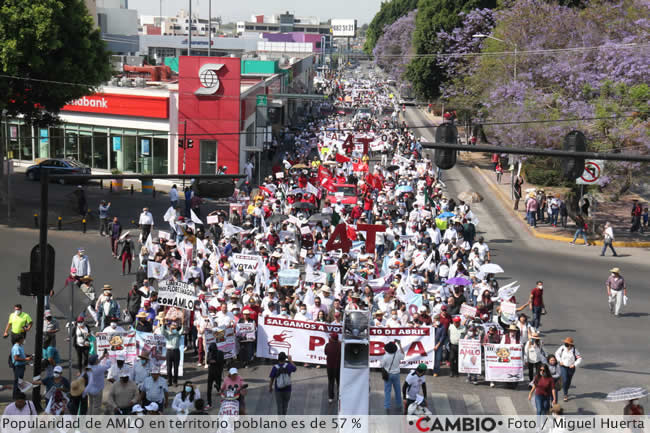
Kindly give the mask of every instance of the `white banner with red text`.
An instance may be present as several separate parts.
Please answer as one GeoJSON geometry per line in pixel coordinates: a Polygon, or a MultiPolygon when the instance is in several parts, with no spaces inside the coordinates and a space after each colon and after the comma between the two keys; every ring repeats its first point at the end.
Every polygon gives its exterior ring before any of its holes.
{"type": "MultiPolygon", "coordinates": [[[[302,362],[326,365],[326,357],[324,351],[325,346],[330,339],[330,333],[338,333],[340,338],[342,329],[341,325],[318,322],[311,322],[275,317],[264,317],[259,319],[257,338],[257,357],[276,359],[279,353],[283,352],[291,356],[294,362],[302,362]]],[[[402,328],[370,327],[370,368],[379,368],[381,359],[384,354],[384,345],[390,341],[399,340],[405,352],[405,358],[401,363],[401,368],[413,368],[422,363],[426,363],[429,368],[433,368],[433,358],[435,342],[431,327],[402,328]]]]}
{"type": "Polygon", "coordinates": [[[521,344],[484,344],[485,356],[485,360],[486,380],[496,382],[518,382],[523,380],[523,352],[521,344]]]}

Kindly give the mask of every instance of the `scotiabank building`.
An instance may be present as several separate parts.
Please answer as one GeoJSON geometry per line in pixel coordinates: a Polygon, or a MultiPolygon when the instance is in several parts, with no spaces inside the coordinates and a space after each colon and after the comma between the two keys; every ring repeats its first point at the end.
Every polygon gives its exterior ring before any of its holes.
{"type": "Polygon", "coordinates": [[[145,70],[137,75],[126,75],[121,79],[101,88],[99,92],[70,102],[60,112],[60,125],[43,128],[28,125],[19,118],[3,120],[0,132],[0,141],[6,148],[6,155],[18,165],[29,165],[46,158],[74,158],[91,167],[94,173],[115,170],[138,173],[167,174],[183,173],[183,159],[186,174],[214,174],[219,166],[226,166],[228,173],[239,173],[249,157],[259,154],[272,129],[282,127],[293,114],[287,110],[295,108],[272,96],[292,89],[292,81],[301,81],[300,88],[310,92],[313,66],[312,57],[305,58],[285,69],[280,68],[277,61],[250,61],[237,58],[201,57],[180,57],[178,74],[166,81],[150,81],[145,70]],[[179,140],[192,141],[192,148],[179,147],[179,140]]]}

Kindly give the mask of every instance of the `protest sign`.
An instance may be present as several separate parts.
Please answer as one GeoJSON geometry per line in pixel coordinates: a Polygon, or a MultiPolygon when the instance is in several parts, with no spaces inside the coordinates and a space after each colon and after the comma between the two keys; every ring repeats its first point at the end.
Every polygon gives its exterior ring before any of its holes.
{"type": "Polygon", "coordinates": [[[467,304],[468,303],[463,303],[461,306],[460,311],[460,315],[462,316],[471,317],[475,317],[477,312],[477,311],[476,307],[473,307],[467,304]]]}
{"type": "Polygon", "coordinates": [[[507,302],[501,302],[500,306],[501,310],[501,314],[502,313],[509,316],[514,316],[516,313],[516,305],[515,303],[507,302]]]}
{"type": "Polygon", "coordinates": [[[218,349],[224,353],[224,359],[231,359],[237,357],[237,349],[236,345],[235,332],[233,328],[226,328],[222,330],[215,329],[207,330],[204,334],[205,346],[209,348],[212,343],[216,343],[218,349]]]}
{"type": "Polygon", "coordinates": [[[175,282],[167,280],[159,282],[158,291],[158,301],[161,306],[172,306],[183,309],[194,310],[194,305],[197,299],[194,288],[191,284],[180,282],[175,282]]]}
{"type": "MultiPolygon", "coordinates": [[[[265,358],[277,359],[277,355],[281,352],[291,355],[294,362],[305,362],[325,365],[326,361],[324,348],[332,332],[340,334],[342,330],[340,325],[317,322],[310,322],[274,317],[264,317],[259,319],[257,339],[257,356],[265,358]]],[[[409,328],[397,328],[371,327],[369,347],[370,355],[370,368],[376,368],[380,366],[385,344],[396,339],[400,340],[405,352],[405,358],[400,364],[402,368],[416,367],[420,363],[426,363],[429,368],[433,368],[433,359],[434,335],[431,331],[431,327],[409,328]]]]}
{"type": "Polygon", "coordinates": [[[305,282],[310,283],[314,283],[314,284],[318,283],[325,284],[327,281],[327,273],[318,271],[312,271],[306,273],[305,282]]]}
{"type": "Polygon", "coordinates": [[[136,331],[132,331],[128,332],[102,333],[96,333],[96,352],[101,355],[107,350],[110,358],[114,363],[119,355],[123,355],[126,362],[132,364],[137,356],[135,334],[136,336],[136,331]]]}
{"type": "Polygon", "coordinates": [[[485,352],[485,362],[486,380],[496,382],[517,382],[523,380],[523,352],[521,344],[487,344],[484,346],[485,352]]]}
{"type": "Polygon", "coordinates": [[[280,286],[289,286],[294,287],[298,285],[299,281],[300,273],[300,269],[286,269],[284,270],[280,270],[278,273],[279,282],[280,286]]]}
{"type": "Polygon", "coordinates": [[[217,224],[219,219],[219,215],[210,215],[208,216],[206,221],[208,225],[213,224],[217,224]]]}
{"type": "Polygon", "coordinates": [[[461,339],[459,342],[459,373],[477,374],[481,374],[481,342],[477,339],[461,339]]]}
{"type": "Polygon", "coordinates": [[[235,267],[239,268],[240,264],[243,268],[244,272],[249,273],[257,272],[259,268],[261,261],[259,255],[242,254],[234,253],[231,259],[235,267]]]}
{"type": "MultiPolygon", "coordinates": [[[[152,365],[159,367],[161,372],[166,373],[166,341],[164,336],[160,334],[155,334],[148,332],[135,331],[136,349],[136,356],[138,356],[144,352],[148,354],[152,365]]],[[[179,376],[183,376],[184,350],[185,352],[184,339],[182,335],[179,347],[180,353],[179,372],[179,376]]]]}
{"type": "Polygon", "coordinates": [[[249,322],[245,323],[237,323],[236,328],[236,336],[240,338],[242,342],[243,341],[255,341],[256,337],[256,327],[255,323],[249,322]]]}
{"type": "Polygon", "coordinates": [[[338,270],[338,266],[335,264],[331,264],[333,265],[324,265],[323,267],[323,271],[327,273],[334,273],[338,270]]]}

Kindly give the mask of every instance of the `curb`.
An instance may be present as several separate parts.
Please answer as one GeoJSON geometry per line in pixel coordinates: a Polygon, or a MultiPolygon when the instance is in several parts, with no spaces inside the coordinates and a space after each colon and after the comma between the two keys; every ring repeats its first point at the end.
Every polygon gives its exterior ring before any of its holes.
{"type": "MultiPolygon", "coordinates": [[[[498,197],[506,206],[510,213],[516,217],[520,222],[524,223],[525,221],[523,217],[514,211],[511,207],[511,201],[483,172],[476,164],[472,164],[472,166],[483,179],[486,185],[496,193],[498,197]]],[[[533,236],[537,238],[562,242],[571,242],[574,238],[566,236],[542,233],[532,229],[526,224],[522,224],[525,229],[533,236]]],[[[612,246],[620,247],[646,248],[650,247],[650,241],[614,241],[612,246]]],[[[594,240],[589,243],[596,246],[603,246],[603,240],[594,240]]]]}

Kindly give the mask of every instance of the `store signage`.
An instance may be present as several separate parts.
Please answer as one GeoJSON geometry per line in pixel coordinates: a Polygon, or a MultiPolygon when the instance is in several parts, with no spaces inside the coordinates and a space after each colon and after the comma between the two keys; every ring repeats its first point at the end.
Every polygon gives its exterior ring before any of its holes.
{"type": "Polygon", "coordinates": [[[98,94],[92,94],[75,100],[66,105],[62,109],[63,111],[82,112],[125,116],[134,117],[158,118],[165,119],[169,118],[169,99],[165,97],[156,97],[136,95],[98,94]]]}
{"type": "Polygon", "coordinates": [[[197,95],[202,96],[213,95],[219,90],[220,82],[217,73],[224,65],[224,64],[207,63],[200,67],[198,74],[201,86],[202,86],[194,92],[197,95]]]}
{"type": "Polygon", "coordinates": [[[357,23],[355,19],[331,19],[331,32],[334,37],[355,37],[356,33],[356,29],[357,23]]]}

